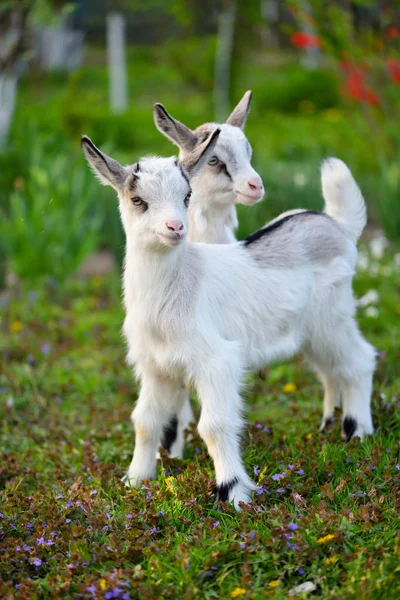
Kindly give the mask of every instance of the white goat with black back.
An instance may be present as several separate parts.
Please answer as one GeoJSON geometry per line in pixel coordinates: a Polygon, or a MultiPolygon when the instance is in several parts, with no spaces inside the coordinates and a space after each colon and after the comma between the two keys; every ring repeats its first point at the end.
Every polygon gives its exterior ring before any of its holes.
{"type": "Polygon", "coordinates": [[[126,479],[132,486],[155,476],[156,454],[164,428],[187,400],[189,382],[196,388],[201,405],[201,414],[198,429],[214,462],[219,499],[238,503],[249,501],[254,484],[245,471],[240,454],[243,404],[240,391],[246,369],[257,369],[274,360],[285,358],[302,351],[325,379],[329,403],[333,408],[340,393],[343,398],[343,435],[347,438],[373,433],[370,404],[375,352],[360,334],[354,318],[355,308],[351,285],[357,258],[356,242],[365,224],[366,216],[364,200],[348,168],[340,160],[330,159],[324,163],[322,173],[325,213],[300,212],[289,215],[260,230],[242,242],[218,245],[186,242],[188,206],[191,191],[189,183],[213,153],[220,132],[216,128],[209,138],[179,162],[173,158],[145,158],[132,166],[124,167],[98,150],[85,136],[81,146],[89,163],[102,182],[116,188],[127,242],[124,278],[124,300],[126,315],[123,330],[128,343],[128,361],[133,361],[142,386],[132,417],[136,433],[135,449],[126,479]]]}

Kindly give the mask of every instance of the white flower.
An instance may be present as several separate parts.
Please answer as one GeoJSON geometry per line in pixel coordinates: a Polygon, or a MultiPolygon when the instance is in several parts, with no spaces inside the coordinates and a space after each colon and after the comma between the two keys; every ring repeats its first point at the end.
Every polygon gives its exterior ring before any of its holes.
{"type": "Polygon", "coordinates": [[[364,307],[365,307],[371,304],[377,304],[379,301],[379,295],[377,291],[373,289],[369,289],[366,294],[360,298],[358,302],[359,306],[364,307]]]}
{"type": "Polygon", "coordinates": [[[366,309],[364,314],[368,317],[373,318],[377,318],[379,315],[379,311],[377,307],[375,306],[368,306],[366,309]]]}
{"type": "Polygon", "coordinates": [[[294,594],[294,596],[315,591],[317,587],[313,582],[309,581],[307,581],[292,588],[289,592],[289,596],[294,594]]]}
{"type": "Polygon", "coordinates": [[[358,269],[365,271],[368,269],[369,265],[369,258],[366,252],[360,251],[358,255],[357,262],[358,269]]]}
{"type": "Polygon", "coordinates": [[[298,172],[297,174],[296,172],[293,179],[294,181],[295,186],[301,188],[305,186],[307,182],[307,179],[304,173],[298,172]]]}
{"type": "Polygon", "coordinates": [[[375,237],[370,240],[369,246],[372,254],[374,258],[379,259],[383,258],[384,251],[387,247],[389,243],[388,241],[382,232],[379,232],[375,237]]]}

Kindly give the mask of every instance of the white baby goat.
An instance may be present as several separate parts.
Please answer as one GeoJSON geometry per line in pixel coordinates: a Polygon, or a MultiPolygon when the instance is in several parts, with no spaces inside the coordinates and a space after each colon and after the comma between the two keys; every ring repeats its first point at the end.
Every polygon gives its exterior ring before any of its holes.
{"type": "Polygon", "coordinates": [[[126,312],[124,331],[129,346],[128,361],[134,361],[142,389],[132,416],[136,433],[136,445],[126,479],[133,485],[155,476],[156,452],[165,426],[187,400],[187,385],[190,381],[197,390],[201,406],[201,416],[198,429],[214,461],[219,499],[238,503],[249,501],[254,484],[245,471],[240,454],[240,436],[243,423],[240,390],[246,369],[257,369],[274,360],[286,358],[302,350],[328,383],[326,389],[333,407],[340,393],[343,397],[343,434],[347,438],[373,433],[370,402],[375,352],[361,335],[354,318],[355,308],[351,285],[356,263],[356,242],[366,222],[364,200],[348,168],[338,159],[330,159],[323,164],[322,173],[325,213],[297,212],[278,220],[241,242],[223,245],[190,243],[185,240],[190,189],[189,181],[212,154],[220,132],[217,128],[206,141],[179,162],[173,158],[145,158],[132,166],[124,167],[98,150],[86,136],[82,140],[82,148],[87,160],[103,183],[113,186],[118,191],[120,211],[127,239],[124,279],[124,301],[126,312]]]}
{"type": "MultiPolygon", "coordinates": [[[[236,204],[244,204],[250,206],[262,200],[264,193],[263,182],[251,165],[252,148],[243,131],[250,109],[253,92],[247,91],[224,124],[206,123],[198,127],[193,131],[170,115],[162,104],[154,104],[154,120],[158,130],[180,148],[180,156],[183,160],[217,128],[221,131],[212,156],[204,166],[191,180],[192,195],[188,210],[188,232],[187,237],[188,241],[224,244],[236,241],[235,232],[238,224],[236,204]]],[[[163,445],[171,456],[182,457],[184,445],[184,431],[194,419],[189,399],[184,404],[179,414],[173,417],[162,435],[163,445]]]]}

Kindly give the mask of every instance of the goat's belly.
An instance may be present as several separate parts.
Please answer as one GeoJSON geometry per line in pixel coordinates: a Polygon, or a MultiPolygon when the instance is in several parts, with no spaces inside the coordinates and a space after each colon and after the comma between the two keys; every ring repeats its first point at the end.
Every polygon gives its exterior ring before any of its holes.
{"type": "Polygon", "coordinates": [[[256,344],[250,344],[247,349],[246,356],[246,360],[249,369],[258,369],[276,361],[283,360],[290,358],[299,352],[302,344],[302,337],[298,328],[294,329],[278,336],[272,336],[266,339],[262,343],[256,344]]]}

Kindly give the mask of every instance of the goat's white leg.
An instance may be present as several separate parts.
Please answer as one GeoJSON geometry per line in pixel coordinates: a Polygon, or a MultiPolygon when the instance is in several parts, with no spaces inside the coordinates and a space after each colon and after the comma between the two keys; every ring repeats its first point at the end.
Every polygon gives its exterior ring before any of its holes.
{"type": "Polygon", "coordinates": [[[156,470],[156,453],[158,449],[164,428],[181,409],[182,393],[182,387],[179,382],[172,381],[165,377],[152,372],[143,374],[140,394],[135,408],[132,414],[132,420],[134,424],[136,436],[134,453],[125,480],[128,486],[139,486],[142,480],[155,478],[156,470]]]}
{"type": "Polygon", "coordinates": [[[348,441],[353,437],[357,436],[362,439],[364,435],[373,433],[373,428],[370,404],[371,404],[372,380],[375,362],[375,352],[372,346],[362,337],[354,320],[349,317],[328,334],[325,341],[321,346],[318,361],[318,372],[325,374],[325,382],[332,382],[333,386],[326,386],[324,405],[324,420],[332,414],[340,392],[342,396],[343,409],[342,418],[342,437],[348,441]],[[330,373],[329,379],[326,379],[326,373],[330,373]]]}
{"type": "Polygon", "coordinates": [[[317,356],[316,353],[309,349],[304,352],[304,356],[318,375],[324,387],[323,415],[320,430],[322,433],[330,424],[334,416],[335,409],[340,407],[341,403],[341,381],[337,376],[336,378],[332,368],[333,360],[329,352],[324,355],[317,356]],[[322,362],[324,358],[326,362],[322,362]]]}
{"type": "Polygon", "coordinates": [[[197,380],[197,389],[201,405],[201,416],[198,428],[199,433],[205,442],[209,453],[213,460],[215,469],[217,486],[218,499],[224,501],[234,501],[235,508],[239,509],[239,502],[248,503],[251,498],[251,492],[256,486],[246,473],[240,454],[240,438],[242,426],[241,412],[242,408],[242,400],[239,393],[239,384],[236,380],[238,375],[228,372],[224,373],[222,369],[204,375],[197,380]]]}
{"type": "Polygon", "coordinates": [[[373,427],[371,409],[372,382],[375,363],[375,350],[361,335],[354,320],[348,328],[348,342],[346,346],[347,354],[343,368],[345,374],[342,385],[343,397],[342,437],[348,441],[353,437],[359,436],[362,440],[365,435],[373,433],[373,427]]]}
{"type": "Polygon", "coordinates": [[[324,386],[323,416],[320,428],[321,433],[331,424],[334,415],[335,409],[340,407],[341,403],[341,392],[340,381],[331,374],[327,368],[324,373],[320,368],[316,367],[316,369],[324,386]]]}

